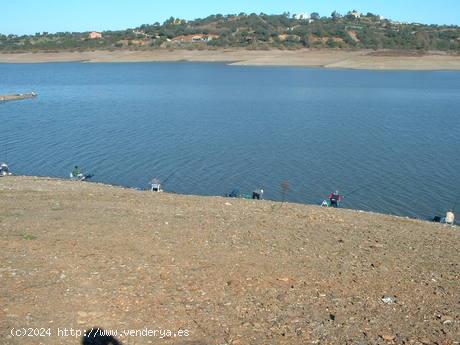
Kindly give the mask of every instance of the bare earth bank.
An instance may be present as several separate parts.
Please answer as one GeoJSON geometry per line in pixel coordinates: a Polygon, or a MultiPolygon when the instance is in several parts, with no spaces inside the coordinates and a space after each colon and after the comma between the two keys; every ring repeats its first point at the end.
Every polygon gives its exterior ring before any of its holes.
{"type": "Polygon", "coordinates": [[[0,281],[0,337],[2,344],[79,344],[78,338],[57,336],[57,328],[87,329],[96,325],[110,330],[151,329],[188,330],[189,337],[140,337],[121,338],[124,344],[170,344],[193,345],[218,344],[459,344],[460,320],[459,258],[460,232],[458,228],[401,218],[347,210],[270,202],[143,192],[98,184],[29,177],[2,177],[0,181],[0,281]],[[12,327],[51,328],[52,337],[11,337],[12,327]]]}
{"type": "Polygon", "coordinates": [[[335,68],[386,70],[460,70],[460,55],[451,55],[440,52],[429,52],[425,54],[416,54],[409,52],[398,52],[386,55],[385,51],[380,52],[368,51],[328,50],[310,50],[306,49],[290,51],[284,50],[277,50],[255,51],[238,49],[216,50],[166,50],[160,49],[148,51],[101,51],[79,52],[37,53],[0,54],[0,63],[29,63],[52,62],[80,61],[89,62],[140,62],[159,61],[224,62],[240,65],[267,66],[273,65],[278,66],[301,66],[335,68]]]}

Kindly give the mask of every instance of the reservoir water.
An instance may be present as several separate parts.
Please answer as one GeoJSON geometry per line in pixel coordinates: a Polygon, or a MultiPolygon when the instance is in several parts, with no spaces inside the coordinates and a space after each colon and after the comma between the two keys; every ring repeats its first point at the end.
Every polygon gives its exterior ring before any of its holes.
{"type": "Polygon", "coordinates": [[[204,195],[222,195],[237,186],[243,193],[264,186],[266,199],[283,199],[281,183],[288,180],[290,189],[285,199],[295,202],[319,204],[330,191],[338,189],[345,195],[344,207],[427,219],[453,207],[460,195],[460,72],[355,71],[288,67],[251,67],[198,63],[119,63],[103,64],[77,63],[50,63],[46,64],[0,64],[0,94],[35,91],[40,95],[35,99],[0,104],[0,161],[7,160],[15,174],[67,177],[75,163],[95,175],[95,181],[137,188],[146,188],[151,178],[167,179],[164,189],[171,192],[204,195]]]}

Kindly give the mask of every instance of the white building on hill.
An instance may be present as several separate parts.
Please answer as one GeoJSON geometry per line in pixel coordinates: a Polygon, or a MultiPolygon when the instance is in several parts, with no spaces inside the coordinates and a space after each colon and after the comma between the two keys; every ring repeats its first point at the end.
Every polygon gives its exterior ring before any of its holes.
{"type": "Polygon", "coordinates": [[[356,18],[360,18],[362,14],[359,12],[355,10],[348,12],[348,16],[350,16],[356,18]]]}
{"type": "Polygon", "coordinates": [[[311,14],[309,13],[300,13],[298,14],[294,14],[293,17],[294,19],[301,20],[310,20],[311,18],[311,14]]]}

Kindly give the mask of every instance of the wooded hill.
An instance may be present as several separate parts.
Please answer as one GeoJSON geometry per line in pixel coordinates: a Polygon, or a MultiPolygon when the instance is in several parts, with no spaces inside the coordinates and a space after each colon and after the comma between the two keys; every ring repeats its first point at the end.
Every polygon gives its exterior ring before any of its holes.
{"type": "Polygon", "coordinates": [[[356,11],[352,11],[343,16],[336,12],[327,17],[321,17],[316,13],[297,15],[286,13],[280,15],[248,14],[212,15],[206,18],[189,21],[172,17],[163,23],[145,24],[137,28],[118,31],[106,31],[99,33],[79,32],[39,33],[33,35],[0,35],[0,51],[5,52],[76,50],[113,49],[126,49],[145,50],[159,48],[167,48],[206,49],[236,47],[251,49],[271,49],[328,48],[417,50],[421,51],[434,50],[460,53],[460,27],[396,22],[371,13],[361,14],[356,11]]]}

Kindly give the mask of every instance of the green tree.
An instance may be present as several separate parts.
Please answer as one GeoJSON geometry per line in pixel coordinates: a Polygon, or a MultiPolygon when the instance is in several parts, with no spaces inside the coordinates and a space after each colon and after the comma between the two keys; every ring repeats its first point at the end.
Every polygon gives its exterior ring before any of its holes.
{"type": "Polygon", "coordinates": [[[332,19],[336,20],[342,17],[342,16],[339,12],[335,11],[333,11],[331,15],[332,19]]]}

